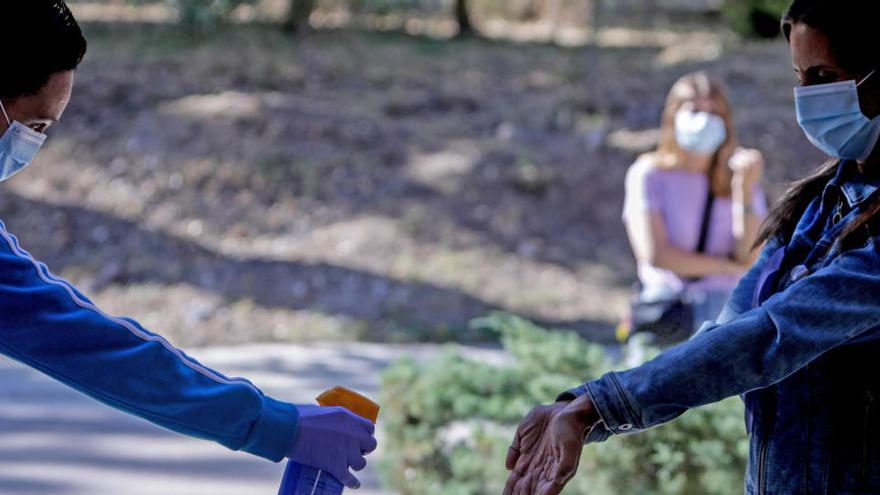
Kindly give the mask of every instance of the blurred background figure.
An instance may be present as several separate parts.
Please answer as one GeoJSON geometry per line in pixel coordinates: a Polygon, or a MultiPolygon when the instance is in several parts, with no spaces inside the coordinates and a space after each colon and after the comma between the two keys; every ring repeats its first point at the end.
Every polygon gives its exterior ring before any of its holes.
{"type": "Polygon", "coordinates": [[[654,152],[641,156],[627,174],[623,217],[638,266],[640,285],[633,303],[630,321],[622,324],[621,333],[625,336],[631,330],[650,333],[668,342],[685,339],[704,323],[718,315],[739,278],[751,265],[758,252],[754,247],[761,224],[767,214],[767,201],[760,182],[764,165],[763,155],[758,151],[738,147],[732,109],[722,85],[704,72],[686,75],[674,84],[669,94],[662,116],[659,147],[654,152]]]}

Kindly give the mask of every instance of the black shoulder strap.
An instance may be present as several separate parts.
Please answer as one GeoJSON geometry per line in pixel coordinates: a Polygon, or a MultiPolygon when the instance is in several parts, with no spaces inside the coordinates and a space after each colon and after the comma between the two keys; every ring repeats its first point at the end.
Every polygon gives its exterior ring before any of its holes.
{"type": "Polygon", "coordinates": [[[711,181],[709,186],[701,224],[701,228],[699,240],[696,251],[698,253],[704,253],[707,246],[709,232],[715,200],[715,195],[712,189],[711,181]]]}

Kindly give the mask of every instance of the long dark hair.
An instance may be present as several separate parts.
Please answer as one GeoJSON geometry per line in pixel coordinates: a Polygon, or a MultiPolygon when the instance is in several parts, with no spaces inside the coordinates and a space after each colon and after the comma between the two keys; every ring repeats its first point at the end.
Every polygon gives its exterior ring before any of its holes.
{"type": "MultiPolygon", "coordinates": [[[[841,67],[854,74],[866,73],[880,66],[880,52],[871,48],[876,44],[876,27],[880,17],[880,2],[873,0],[795,0],[782,18],[782,32],[789,41],[793,24],[803,23],[825,34],[829,39],[831,51],[841,67]]],[[[793,184],[774,209],[764,224],[759,235],[758,245],[776,236],[786,240],[791,237],[798,221],[812,200],[822,192],[827,184],[837,172],[842,161],[835,159],[825,163],[811,175],[793,184]]],[[[841,235],[844,240],[867,225],[880,211],[880,201],[876,201],[841,235]]]]}

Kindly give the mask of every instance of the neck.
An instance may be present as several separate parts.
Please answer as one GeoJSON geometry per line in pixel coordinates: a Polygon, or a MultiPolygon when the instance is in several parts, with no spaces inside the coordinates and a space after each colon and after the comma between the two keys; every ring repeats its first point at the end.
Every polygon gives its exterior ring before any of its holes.
{"type": "Polygon", "coordinates": [[[712,165],[713,155],[702,155],[690,153],[685,153],[682,164],[683,168],[689,171],[699,173],[707,173],[712,165]]]}
{"type": "Polygon", "coordinates": [[[863,173],[870,171],[875,172],[880,172],[880,146],[877,146],[868,158],[867,160],[858,163],[859,170],[863,173]]]}

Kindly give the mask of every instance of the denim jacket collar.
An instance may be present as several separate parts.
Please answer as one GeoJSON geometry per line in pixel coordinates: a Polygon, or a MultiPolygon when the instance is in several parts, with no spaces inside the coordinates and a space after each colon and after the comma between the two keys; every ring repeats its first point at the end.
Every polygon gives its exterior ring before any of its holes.
{"type": "Polygon", "coordinates": [[[880,187],[880,174],[876,173],[870,174],[863,173],[859,170],[857,162],[853,161],[845,161],[840,166],[836,176],[829,182],[828,186],[834,186],[840,190],[852,208],[857,207],[875,194],[880,187]]]}

